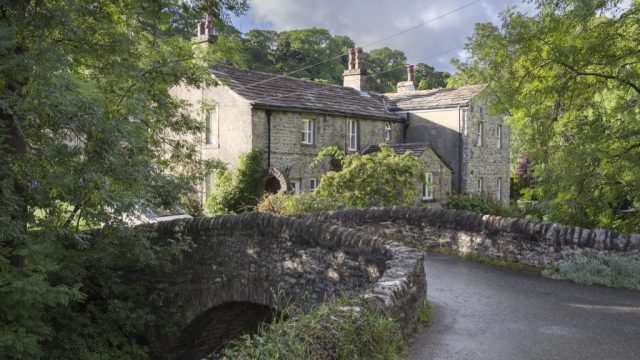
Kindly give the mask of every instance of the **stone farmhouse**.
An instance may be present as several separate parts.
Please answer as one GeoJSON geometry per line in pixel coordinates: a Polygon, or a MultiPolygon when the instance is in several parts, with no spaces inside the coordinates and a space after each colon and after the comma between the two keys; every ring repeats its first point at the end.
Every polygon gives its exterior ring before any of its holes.
{"type": "MultiPolygon", "coordinates": [[[[200,117],[207,126],[200,143],[202,157],[219,159],[234,168],[240,155],[253,149],[264,150],[269,175],[265,181],[265,190],[272,192],[287,190],[297,193],[316,190],[323,174],[329,170],[328,162],[311,168],[310,164],[323,147],[336,145],[348,153],[369,153],[377,151],[379,143],[387,143],[399,154],[409,150],[425,165],[424,180],[419,184],[421,191],[420,201],[438,203],[449,191],[487,194],[505,205],[509,203],[509,129],[503,122],[503,117],[488,115],[488,96],[483,85],[469,86],[457,89],[415,90],[413,79],[413,66],[409,65],[407,81],[398,83],[398,93],[380,94],[365,91],[366,75],[361,59],[362,49],[350,49],[348,69],[344,73],[344,86],[328,85],[291,77],[240,69],[222,65],[211,70],[220,85],[203,88],[180,86],[171,90],[173,95],[192,104],[193,116],[200,117]]],[[[195,42],[203,45],[216,40],[209,22],[200,22],[195,42]]],[[[200,195],[203,202],[211,189],[213,175],[203,182],[200,195]]]]}

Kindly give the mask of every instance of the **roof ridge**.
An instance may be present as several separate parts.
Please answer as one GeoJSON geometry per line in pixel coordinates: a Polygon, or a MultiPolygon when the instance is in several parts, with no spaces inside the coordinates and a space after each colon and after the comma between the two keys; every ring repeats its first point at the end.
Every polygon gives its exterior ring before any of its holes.
{"type": "MultiPolygon", "coordinates": [[[[327,84],[314,81],[314,80],[298,78],[292,76],[281,74],[271,73],[267,72],[248,69],[241,69],[230,65],[222,64],[213,66],[213,68],[220,67],[224,67],[239,71],[258,74],[262,75],[269,76],[274,79],[279,78],[283,78],[291,80],[305,82],[319,86],[328,86],[356,90],[356,89],[350,87],[346,87],[342,85],[334,84],[327,84]]],[[[366,91],[364,92],[370,93],[374,93],[366,91]]],[[[247,88],[252,86],[248,85],[247,88]]]]}

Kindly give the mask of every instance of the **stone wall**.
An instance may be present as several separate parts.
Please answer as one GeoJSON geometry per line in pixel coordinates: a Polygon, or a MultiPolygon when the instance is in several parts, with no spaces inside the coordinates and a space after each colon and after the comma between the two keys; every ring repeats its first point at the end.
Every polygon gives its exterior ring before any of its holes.
{"type": "Polygon", "coordinates": [[[418,247],[450,247],[463,253],[476,252],[497,259],[513,260],[536,267],[543,267],[561,257],[562,249],[586,249],[606,255],[622,252],[640,252],[640,234],[622,234],[601,229],[586,229],[550,223],[483,215],[461,211],[454,211],[432,208],[393,207],[329,212],[306,216],[307,220],[337,224],[370,234],[418,247]]]}
{"type": "Polygon", "coordinates": [[[228,306],[231,310],[254,309],[257,314],[264,314],[260,307],[247,307],[247,304],[262,305],[277,310],[289,303],[304,308],[328,299],[356,293],[363,293],[367,305],[383,308],[398,319],[405,334],[411,333],[420,307],[425,303],[426,287],[422,252],[401,246],[390,241],[333,225],[260,213],[250,213],[245,215],[190,219],[159,223],[153,226],[156,244],[187,242],[190,248],[181,257],[174,260],[171,268],[164,272],[148,275],[145,280],[151,285],[150,302],[157,306],[159,312],[168,312],[177,322],[177,330],[171,333],[156,336],[156,347],[160,356],[169,359],[196,358],[213,350],[216,345],[212,339],[222,338],[221,331],[231,331],[219,326],[208,326],[221,321],[219,306],[228,306]],[[206,339],[194,338],[192,334],[201,334],[206,339]],[[241,304],[234,307],[229,304],[241,304]]]}
{"type": "MultiPolygon", "coordinates": [[[[452,171],[434,151],[433,149],[428,148],[418,157],[418,161],[424,166],[424,172],[431,172],[433,175],[433,200],[425,200],[429,203],[439,203],[445,200],[446,194],[451,192],[452,180],[452,171]]],[[[418,192],[418,202],[422,201],[423,183],[419,182],[417,185],[419,189],[418,192]]]]}
{"type": "MultiPolygon", "coordinates": [[[[329,170],[327,163],[312,169],[309,165],[323,148],[335,145],[342,149],[346,149],[347,139],[347,120],[358,120],[359,128],[359,150],[368,145],[384,143],[402,142],[403,123],[399,120],[390,122],[392,129],[392,135],[390,141],[385,141],[385,125],[388,121],[376,119],[367,119],[345,116],[322,114],[300,111],[273,111],[271,116],[271,166],[281,171],[288,167],[290,168],[289,178],[293,180],[300,180],[302,191],[309,191],[309,179],[314,178],[319,182],[322,174],[329,170]],[[303,119],[313,120],[314,126],[314,138],[312,144],[302,144],[301,123],[303,119]]],[[[253,117],[254,147],[267,151],[267,119],[265,110],[259,109],[253,109],[253,117]]]]}
{"type": "Polygon", "coordinates": [[[479,193],[477,185],[478,178],[482,178],[482,193],[497,200],[497,178],[501,179],[502,184],[500,203],[505,206],[509,205],[510,192],[509,159],[510,135],[509,129],[502,116],[489,115],[489,104],[482,96],[478,96],[470,104],[468,109],[464,110],[466,118],[465,126],[463,130],[462,144],[463,150],[462,172],[463,176],[462,187],[462,192],[479,193]],[[478,123],[483,123],[483,140],[481,146],[477,146],[478,123]],[[498,146],[498,139],[497,130],[498,126],[502,126],[502,140],[500,150],[498,146]]]}

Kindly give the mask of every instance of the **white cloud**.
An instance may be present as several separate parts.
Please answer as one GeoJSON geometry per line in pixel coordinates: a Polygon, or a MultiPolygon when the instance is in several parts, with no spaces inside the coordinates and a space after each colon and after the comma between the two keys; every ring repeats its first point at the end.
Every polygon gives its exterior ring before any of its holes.
{"type": "MultiPolygon", "coordinates": [[[[363,46],[456,9],[472,2],[472,0],[452,0],[446,1],[424,0],[321,0],[251,0],[250,23],[280,31],[285,30],[316,27],[326,28],[333,34],[346,35],[353,39],[358,46],[363,46]]],[[[412,31],[399,35],[365,48],[365,50],[387,46],[404,51],[410,63],[424,62],[429,57],[426,61],[438,69],[452,71],[449,59],[458,55],[459,48],[447,54],[437,55],[444,51],[464,44],[473,31],[474,24],[478,22],[497,22],[499,13],[509,6],[519,4],[518,8],[529,7],[525,4],[520,4],[521,0],[483,0],[468,7],[431,22],[412,31]]]]}

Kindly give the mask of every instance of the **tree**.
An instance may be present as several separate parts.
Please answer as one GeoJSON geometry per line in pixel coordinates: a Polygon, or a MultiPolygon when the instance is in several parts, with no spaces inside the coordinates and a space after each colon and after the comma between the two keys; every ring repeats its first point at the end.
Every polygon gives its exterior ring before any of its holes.
{"type": "Polygon", "coordinates": [[[640,122],[640,61],[640,3],[634,1],[625,9],[620,0],[537,0],[538,13],[533,17],[509,9],[502,13],[502,25],[479,24],[465,48],[472,55],[469,61],[457,64],[458,70],[449,83],[488,82],[496,101],[493,110],[510,114],[515,148],[515,159],[526,153],[531,161],[529,168],[535,179],[532,194],[548,205],[548,219],[588,227],[600,226],[626,231],[640,231],[640,175],[637,170],[640,166],[640,122]]]}
{"type": "Polygon", "coordinates": [[[177,9],[184,5],[200,18],[204,10],[217,9],[230,10],[247,8],[245,0],[196,1],[160,0],[152,3],[136,0],[120,1],[117,6],[110,1],[98,0],[30,1],[11,0],[0,3],[0,186],[0,358],[21,359],[46,358],[143,358],[149,353],[142,336],[155,320],[144,292],[144,284],[125,284],[124,276],[132,271],[161,265],[182,247],[158,248],[149,243],[143,233],[125,227],[120,216],[143,203],[169,205],[194,190],[194,186],[207,170],[207,165],[197,159],[195,145],[182,139],[200,135],[202,128],[198,121],[186,115],[186,104],[170,96],[169,89],[181,83],[196,86],[213,83],[210,72],[191,43],[172,31],[177,9]],[[82,235],[82,230],[91,230],[91,236],[82,235]]]}
{"type": "Polygon", "coordinates": [[[346,57],[342,56],[349,48],[354,46],[352,40],[345,36],[333,36],[325,29],[314,28],[297,30],[284,31],[279,34],[274,52],[275,66],[281,72],[287,73],[297,71],[293,76],[301,78],[307,78],[312,80],[319,79],[327,80],[332,83],[338,84],[342,83],[342,73],[346,67],[346,57]],[[302,67],[307,69],[298,72],[302,67]]]}
{"type": "Polygon", "coordinates": [[[414,67],[415,81],[418,84],[417,89],[420,90],[425,90],[432,89],[443,88],[447,86],[447,81],[451,75],[447,72],[435,71],[435,68],[427,64],[419,63],[414,67]]]}
{"type": "Polygon", "coordinates": [[[406,80],[406,67],[407,60],[405,54],[399,50],[393,50],[386,47],[379,49],[375,49],[363,55],[363,62],[365,67],[370,75],[367,79],[366,89],[372,91],[381,93],[390,92],[394,92],[398,82],[406,80]]]}

